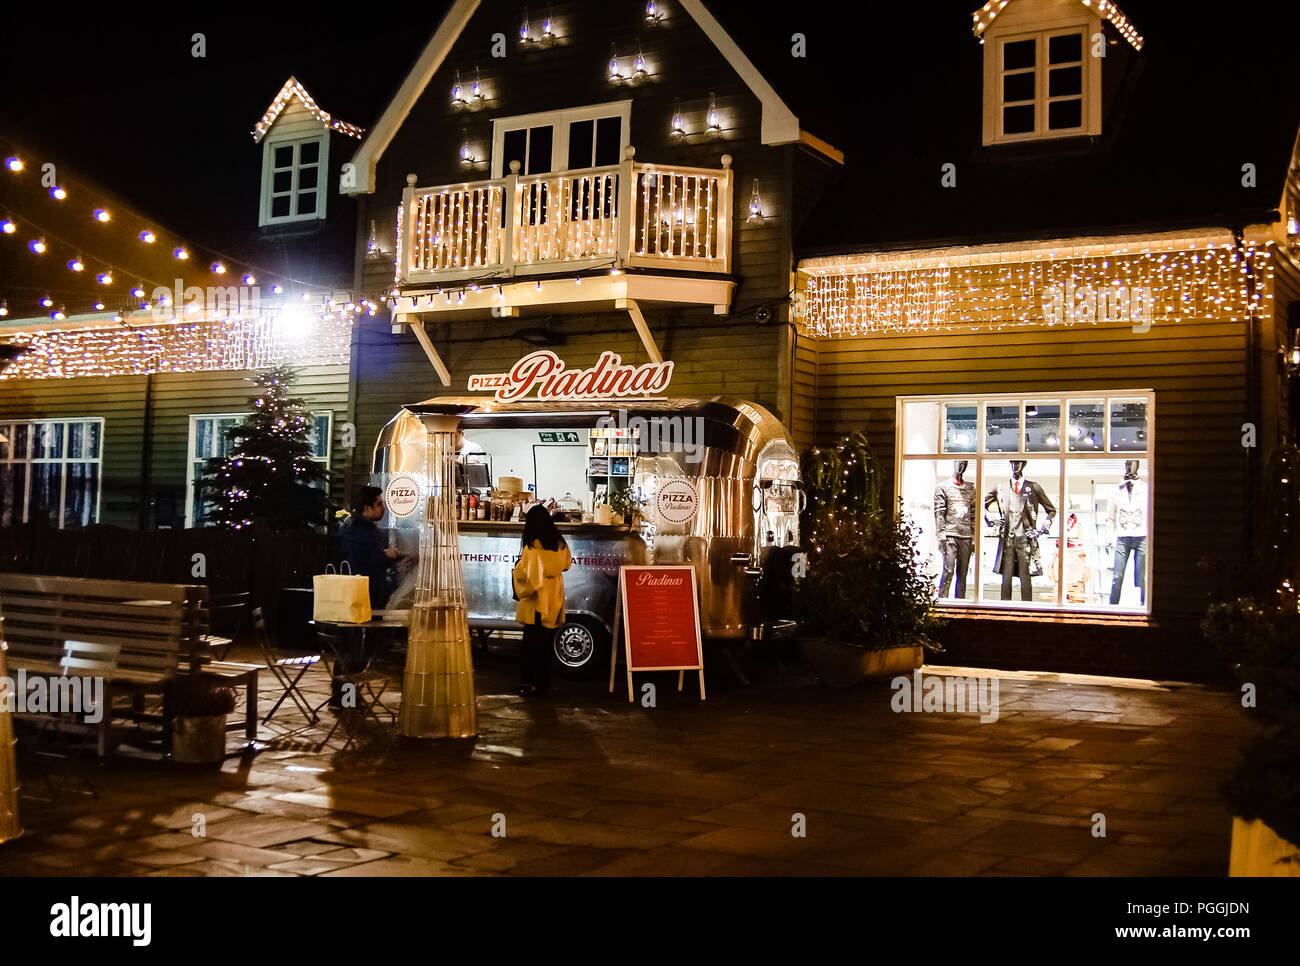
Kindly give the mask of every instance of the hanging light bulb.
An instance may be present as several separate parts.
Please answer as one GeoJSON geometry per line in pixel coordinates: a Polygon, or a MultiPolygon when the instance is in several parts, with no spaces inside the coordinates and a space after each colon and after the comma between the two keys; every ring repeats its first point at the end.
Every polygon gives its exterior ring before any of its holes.
{"type": "Polygon", "coordinates": [[[136,298],[143,298],[145,294],[142,284],[139,284],[131,290],[131,295],[136,298]]]}
{"type": "Polygon", "coordinates": [[[481,103],[485,98],[482,89],[479,69],[476,65],[475,70],[475,78],[471,88],[471,95],[476,103],[481,103]]]}
{"type": "Polygon", "coordinates": [[[147,244],[153,244],[156,240],[156,235],[151,231],[145,230],[140,233],[139,237],[141,241],[147,244]]]}
{"type": "Polygon", "coordinates": [[[761,224],[765,223],[765,219],[762,214],[762,205],[757,178],[753,179],[752,193],[749,208],[750,213],[746,223],[757,224],[761,224]]]}
{"type": "Polygon", "coordinates": [[[186,260],[189,258],[189,254],[185,248],[181,247],[177,247],[173,252],[174,257],[178,260],[186,260]]]}
{"type": "Polygon", "coordinates": [[[719,116],[717,111],[715,94],[710,91],[709,100],[709,105],[706,117],[707,128],[710,133],[715,135],[721,133],[721,128],[719,116]]]}
{"type": "Polygon", "coordinates": [[[523,12],[523,20],[520,29],[520,41],[526,43],[531,41],[530,28],[528,17],[527,7],[525,5],[523,12]]]}
{"type": "Polygon", "coordinates": [[[50,196],[56,200],[65,200],[67,196],[67,192],[63,187],[55,185],[50,188],[49,191],[50,196]]]}
{"type": "Polygon", "coordinates": [[[24,168],[24,164],[21,159],[15,156],[6,157],[5,164],[6,168],[12,172],[21,172],[24,168]]]}
{"type": "Polygon", "coordinates": [[[53,302],[50,297],[46,296],[41,299],[40,303],[43,307],[48,308],[53,307],[53,302]]]}
{"type": "Polygon", "coordinates": [[[56,321],[61,321],[67,318],[64,307],[60,306],[61,307],[51,313],[51,318],[56,321]]]}
{"type": "Polygon", "coordinates": [[[219,262],[213,262],[210,267],[211,271],[215,274],[222,275],[226,273],[227,270],[223,263],[219,262]]]}
{"type": "Polygon", "coordinates": [[[555,36],[552,30],[551,8],[548,6],[547,11],[547,15],[543,23],[541,39],[548,43],[554,40],[555,36]]]}
{"type": "Polygon", "coordinates": [[[30,241],[28,246],[30,250],[38,254],[43,254],[46,250],[46,245],[43,238],[37,238],[30,241]]]}
{"type": "Polygon", "coordinates": [[[662,15],[655,0],[648,0],[646,7],[646,14],[645,18],[648,23],[656,23],[660,20],[662,15]]]}
{"type": "Polygon", "coordinates": [[[103,311],[105,307],[104,302],[96,301],[92,307],[97,311],[103,311]]]}
{"type": "Polygon", "coordinates": [[[465,106],[466,102],[463,96],[461,80],[459,70],[456,70],[454,74],[454,81],[452,89],[451,102],[453,107],[461,107],[465,106]]]}
{"type": "Polygon", "coordinates": [[[680,110],[680,101],[675,99],[674,110],[671,121],[670,137],[674,139],[682,139],[685,135],[682,116],[680,110]]]}
{"type": "Polygon", "coordinates": [[[111,215],[106,209],[98,208],[93,213],[93,217],[98,221],[102,223],[108,223],[111,219],[111,215]]]}
{"type": "Polygon", "coordinates": [[[97,280],[100,285],[111,285],[113,281],[113,277],[110,270],[105,270],[97,275],[97,280]]]}
{"type": "Polygon", "coordinates": [[[648,74],[644,57],[638,43],[634,74],[638,80],[643,80],[648,74]]]}
{"type": "Polygon", "coordinates": [[[257,281],[256,277],[250,273],[246,273],[242,278],[242,283],[245,285],[255,285],[257,281]]]}
{"type": "Polygon", "coordinates": [[[468,141],[468,135],[467,130],[463,130],[462,144],[459,156],[462,165],[469,165],[473,163],[473,156],[468,141]]]}
{"type": "Polygon", "coordinates": [[[9,218],[7,217],[0,221],[0,231],[6,234],[13,234],[16,230],[16,224],[9,218]]]}
{"type": "Polygon", "coordinates": [[[0,317],[4,317],[8,315],[9,311],[7,305],[7,301],[0,300],[0,317]]]}
{"type": "Polygon", "coordinates": [[[611,44],[611,50],[609,66],[610,80],[615,81],[622,79],[617,59],[616,48],[614,44],[611,44]]]}
{"type": "Polygon", "coordinates": [[[274,284],[272,287],[272,292],[275,294],[282,294],[283,290],[282,286],[278,284],[274,284]]]}

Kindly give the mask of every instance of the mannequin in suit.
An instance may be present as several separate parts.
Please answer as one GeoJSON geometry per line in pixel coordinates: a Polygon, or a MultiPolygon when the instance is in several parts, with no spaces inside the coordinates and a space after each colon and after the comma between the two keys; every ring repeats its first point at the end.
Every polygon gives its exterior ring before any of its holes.
{"type": "Polygon", "coordinates": [[[1139,460],[1125,460],[1124,480],[1115,488],[1110,511],[1110,522],[1115,541],[1115,552],[1110,602],[1113,606],[1119,604],[1129,557],[1133,557],[1135,585],[1139,588],[1141,602],[1145,605],[1145,592],[1148,485],[1139,478],[1139,460]]]}
{"type": "Polygon", "coordinates": [[[1057,511],[1040,484],[1024,478],[1025,460],[1011,460],[1011,478],[999,483],[984,499],[985,521],[989,526],[1000,525],[997,571],[1002,574],[1001,600],[1011,600],[1013,576],[1020,576],[1021,601],[1031,601],[1033,597],[1030,567],[1038,537],[1050,532],[1057,511]],[[988,512],[996,503],[1001,518],[997,522],[989,518],[988,512]],[[1045,512],[1045,521],[1039,525],[1039,508],[1045,512]]]}
{"type": "Polygon", "coordinates": [[[953,474],[937,486],[934,495],[935,531],[943,563],[937,597],[945,597],[955,575],[954,597],[964,600],[969,562],[972,552],[974,535],[975,485],[963,479],[969,461],[958,460],[953,463],[953,474]]]}

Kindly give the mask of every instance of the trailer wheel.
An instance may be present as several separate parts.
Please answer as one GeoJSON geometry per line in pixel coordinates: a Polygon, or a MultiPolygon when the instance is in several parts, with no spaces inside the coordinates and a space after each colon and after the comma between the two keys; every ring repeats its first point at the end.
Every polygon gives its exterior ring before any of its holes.
{"type": "Polygon", "coordinates": [[[571,678],[589,678],[597,675],[608,657],[608,635],[603,626],[591,618],[583,615],[566,616],[566,622],[557,630],[553,640],[552,657],[555,668],[561,675],[571,678]]]}

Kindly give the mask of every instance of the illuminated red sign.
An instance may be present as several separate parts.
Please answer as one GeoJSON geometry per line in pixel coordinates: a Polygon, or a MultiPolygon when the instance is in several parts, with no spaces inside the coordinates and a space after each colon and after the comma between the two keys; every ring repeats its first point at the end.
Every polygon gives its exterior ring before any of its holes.
{"type": "Polygon", "coordinates": [[[647,396],[662,393],[670,384],[674,362],[647,363],[636,366],[623,364],[619,354],[608,351],[602,352],[595,366],[588,369],[568,369],[562,359],[551,350],[538,350],[518,360],[508,373],[470,375],[467,385],[470,391],[493,391],[496,401],[507,402],[522,399],[535,390],[539,400],[572,400],[622,398],[633,396],[647,396]]]}

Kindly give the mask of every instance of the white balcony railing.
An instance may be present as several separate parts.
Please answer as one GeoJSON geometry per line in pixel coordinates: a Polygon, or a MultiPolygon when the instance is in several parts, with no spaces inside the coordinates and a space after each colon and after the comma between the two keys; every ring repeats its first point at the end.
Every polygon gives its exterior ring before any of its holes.
{"type": "Polygon", "coordinates": [[[490,277],[504,278],[616,264],[724,274],[730,271],[732,180],[729,156],[724,156],[721,170],[636,163],[630,148],[623,163],[614,166],[528,176],[518,175],[516,163],[506,178],[428,188],[408,184],[404,194],[397,262],[398,284],[490,277]]]}

